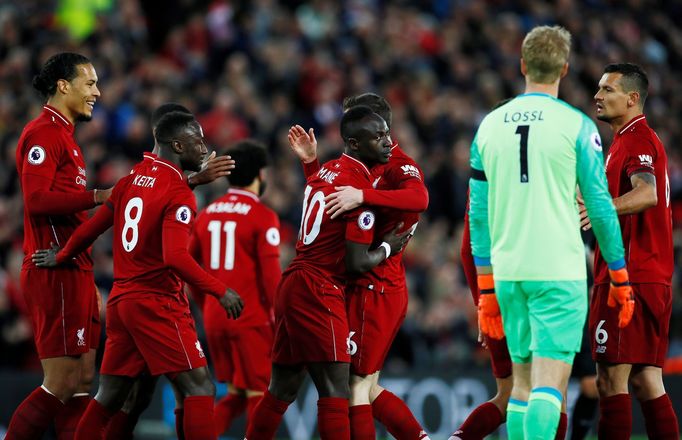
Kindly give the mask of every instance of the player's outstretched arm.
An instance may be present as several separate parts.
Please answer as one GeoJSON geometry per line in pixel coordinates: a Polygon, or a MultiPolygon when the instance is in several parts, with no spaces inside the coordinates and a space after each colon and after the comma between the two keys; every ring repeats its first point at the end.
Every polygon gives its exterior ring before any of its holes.
{"type": "Polygon", "coordinates": [[[108,203],[104,206],[97,210],[94,216],[84,223],[75,230],[62,250],[60,252],[59,247],[53,246],[52,249],[38,250],[32,255],[32,261],[39,267],[53,267],[69,260],[87,249],[96,239],[113,225],[113,209],[108,203]]]}
{"type": "Polygon", "coordinates": [[[344,213],[363,205],[378,206],[412,212],[424,212],[428,206],[429,199],[428,192],[424,184],[420,181],[409,180],[401,182],[400,189],[392,190],[357,189],[351,186],[341,186],[335,187],[335,192],[325,197],[325,202],[328,208],[327,212],[333,220],[344,213]]]}
{"type": "Polygon", "coordinates": [[[235,168],[235,162],[229,155],[221,156],[216,156],[216,152],[214,150],[203,163],[200,171],[189,175],[187,181],[188,185],[193,189],[197,186],[210,183],[219,178],[230,175],[232,170],[235,168]]]}
{"type": "Polygon", "coordinates": [[[369,245],[346,240],[346,251],[345,264],[348,272],[354,274],[360,274],[370,270],[391,256],[399,253],[409,238],[412,231],[410,227],[403,232],[399,232],[404,225],[401,221],[394,229],[383,237],[383,241],[376,249],[370,250],[369,245]]]}
{"type": "Polygon", "coordinates": [[[289,146],[303,164],[304,173],[306,178],[316,173],[321,168],[316,154],[317,150],[317,141],[314,134],[314,129],[312,128],[307,132],[299,125],[294,125],[289,129],[288,136],[289,146]]]}

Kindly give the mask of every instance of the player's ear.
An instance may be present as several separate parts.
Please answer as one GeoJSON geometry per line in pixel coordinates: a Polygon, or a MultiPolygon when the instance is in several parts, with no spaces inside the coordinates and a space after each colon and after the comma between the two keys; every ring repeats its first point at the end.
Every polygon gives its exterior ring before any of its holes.
{"type": "Polygon", "coordinates": [[[357,151],[359,147],[359,143],[357,139],[355,138],[348,138],[347,144],[352,151],[357,151]]]}
{"type": "Polygon", "coordinates": [[[629,96],[628,101],[628,106],[631,107],[636,105],[639,104],[640,99],[640,95],[637,91],[633,91],[628,93],[629,96]]]}
{"type": "Polygon", "coordinates": [[[57,81],[57,91],[65,95],[68,91],[70,86],[70,82],[64,79],[60,79],[58,80],[57,81]]]}
{"type": "Polygon", "coordinates": [[[523,76],[526,76],[527,74],[527,67],[524,59],[522,57],[520,60],[520,70],[523,76]]]}
{"type": "Polygon", "coordinates": [[[172,151],[177,154],[182,154],[184,148],[182,144],[179,140],[172,140],[170,143],[172,151]]]}
{"type": "Polygon", "coordinates": [[[562,68],[560,75],[560,78],[564,78],[567,74],[569,69],[569,64],[567,61],[562,68]]]}

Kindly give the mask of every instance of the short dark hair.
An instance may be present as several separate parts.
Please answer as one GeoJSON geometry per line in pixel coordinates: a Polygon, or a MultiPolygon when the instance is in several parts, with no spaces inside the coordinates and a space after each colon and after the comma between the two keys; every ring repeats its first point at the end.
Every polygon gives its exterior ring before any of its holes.
{"type": "Polygon", "coordinates": [[[171,102],[169,103],[165,103],[156,108],[152,113],[151,118],[151,125],[153,130],[157,125],[161,118],[168,113],[173,112],[179,112],[191,114],[190,110],[184,106],[178,103],[171,102]]]}
{"type": "Polygon", "coordinates": [[[353,107],[360,105],[367,106],[384,119],[388,127],[391,128],[392,118],[392,110],[390,105],[387,100],[383,97],[374,93],[369,92],[344,98],[343,103],[343,110],[346,111],[353,107]]]}
{"type": "Polygon", "coordinates": [[[606,66],[603,73],[620,73],[622,77],[620,82],[625,92],[635,91],[639,93],[641,106],[643,107],[648,95],[648,91],[649,81],[646,73],[641,66],[633,63],[613,63],[606,66]]]}
{"type": "Polygon", "coordinates": [[[77,53],[67,52],[63,52],[51,56],[43,65],[39,73],[33,77],[32,85],[44,98],[48,99],[56,93],[58,80],[62,79],[70,81],[79,75],[76,66],[86,64],[91,64],[91,61],[83,55],[77,53]]]}
{"type": "Polygon", "coordinates": [[[155,131],[156,138],[158,143],[168,144],[173,140],[178,138],[189,126],[194,125],[198,127],[198,123],[193,115],[189,113],[177,111],[173,111],[162,116],[158,122],[155,131]]]}
{"type": "Polygon", "coordinates": [[[362,105],[352,107],[343,114],[340,125],[341,136],[346,143],[351,138],[357,138],[361,128],[360,122],[373,115],[379,116],[369,107],[362,105]]]}
{"type": "Polygon", "coordinates": [[[259,142],[251,139],[247,139],[238,142],[229,148],[226,152],[236,163],[235,167],[227,177],[228,181],[232,186],[243,187],[249,186],[259,174],[260,170],[268,165],[268,157],[265,146],[259,142]]]}

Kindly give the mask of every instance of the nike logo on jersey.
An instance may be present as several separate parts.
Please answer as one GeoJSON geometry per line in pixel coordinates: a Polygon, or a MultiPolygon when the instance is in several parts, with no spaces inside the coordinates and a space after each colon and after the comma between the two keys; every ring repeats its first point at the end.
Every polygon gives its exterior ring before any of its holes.
{"type": "Polygon", "coordinates": [[[380,176],[378,177],[374,180],[374,181],[372,185],[372,187],[376,189],[377,186],[381,178],[381,176],[380,176]]]}

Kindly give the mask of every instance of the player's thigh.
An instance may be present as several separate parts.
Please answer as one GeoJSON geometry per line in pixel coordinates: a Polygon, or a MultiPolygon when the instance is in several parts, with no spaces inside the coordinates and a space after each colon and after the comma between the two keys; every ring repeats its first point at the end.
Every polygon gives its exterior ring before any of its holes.
{"type": "Polygon", "coordinates": [[[189,370],[167,375],[168,378],[181,394],[183,397],[194,396],[211,396],[215,395],[215,387],[212,381],[208,367],[204,366],[189,370]]]}
{"type": "Polygon", "coordinates": [[[145,361],[125,323],[124,315],[131,312],[125,306],[122,301],[107,304],[106,332],[107,336],[105,344],[100,374],[106,375],[117,376],[137,377],[147,370],[145,361]]]}
{"type": "Polygon", "coordinates": [[[99,383],[99,387],[95,398],[99,403],[110,411],[113,412],[117,411],[122,408],[137,379],[125,376],[119,376],[101,375],[99,383]]]}
{"type": "Polygon", "coordinates": [[[523,282],[523,289],[528,293],[528,302],[531,331],[531,348],[533,355],[558,360],[571,366],[575,354],[580,350],[581,340],[587,312],[587,285],[585,279],[575,281],[531,281],[523,282]]]}
{"type": "Polygon", "coordinates": [[[78,356],[88,352],[91,347],[91,329],[94,310],[96,303],[93,273],[71,268],[56,268],[54,269],[39,269],[25,270],[21,272],[20,282],[31,318],[32,327],[38,355],[42,359],[65,356],[78,356]]]}
{"type": "Polygon", "coordinates": [[[534,355],[532,364],[531,375],[531,389],[546,387],[554,388],[564,393],[567,387],[571,369],[571,364],[561,360],[538,356],[534,355]]]}
{"type": "Polygon", "coordinates": [[[125,327],[133,339],[137,349],[144,359],[147,368],[151,375],[157,375],[171,373],[177,373],[201,368],[207,365],[206,358],[198,338],[194,320],[187,305],[176,298],[168,296],[155,295],[148,298],[141,299],[121,300],[117,303],[121,311],[125,327]]]}
{"type": "Polygon", "coordinates": [[[303,364],[294,364],[290,365],[273,363],[271,379],[268,391],[279,400],[290,402],[294,401],[301,386],[306,376],[306,370],[303,364]]]}
{"type": "Polygon", "coordinates": [[[608,284],[595,286],[590,311],[590,329],[592,340],[592,356],[598,362],[616,364],[620,363],[653,365],[662,368],[667,353],[669,324],[672,310],[672,292],[670,287],[662,284],[632,284],[635,297],[635,312],[631,321],[625,328],[618,328],[618,317],[619,307],[608,307],[608,284]]]}
{"type": "Polygon", "coordinates": [[[379,293],[360,286],[357,286],[346,291],[346,304],[349,326],[349,339],[348,346],[351,356],[351,372],[358,375],[366,376],[381,370],[392,343],[404,320],[407,310],[408,295],[406,290],[394,291],[379,293]]]}
{"type": "Polygon", "coordinates": [[[521,283],[512,281],[500,281],[496,280],[495,285],[496,293],[502,316],[507,345],[511,359],[515,363],[526,363],[530,361],[531,355],[530,348],[531,338],[527,299],[526,293],[521,288],[521,283]]]}

